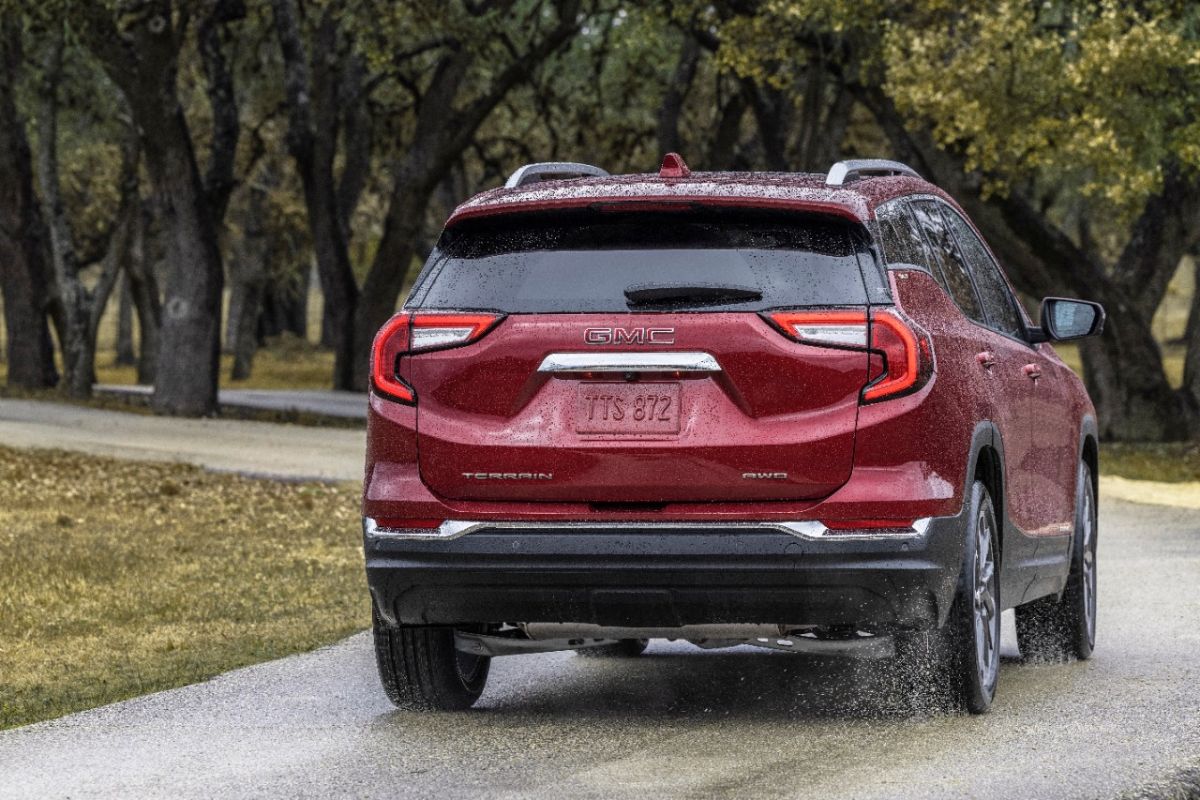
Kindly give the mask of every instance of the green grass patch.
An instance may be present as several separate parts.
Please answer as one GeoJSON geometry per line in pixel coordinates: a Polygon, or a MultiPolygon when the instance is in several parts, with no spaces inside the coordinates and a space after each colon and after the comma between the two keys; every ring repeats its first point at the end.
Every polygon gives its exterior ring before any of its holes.
{"type": "MultiPolygon", "coordinates": [[[[1180,344],[1167,344],[1162,347],[1163,368],[1169,384],[1176,389],[1182,387],[1186,347],[1180,344]]],[[[1077,345],[1070,343],[1054,345],[1054,349],[1067,366],[1079,375],[1083,375],[1082,360],[1077,345]]]]}
{"type": "Polygon", "coordinates": [[[1109,443],[1101,445],[1100,460],[1100,475],[1115,475],[1131,479],[1167,482],[1187,482],[1200,481],[1200,442],[1176,442],[1172,443],[1109,443]]]}
{"type": "MultiPolygon", "coordinates": [[[[255,354],[251,378],[236,381],[231,378],[233,355],[222,355],[219,382],[220,388],[233,389],[329,389],[332,385],[334,353],[292,336],[281,336],[271,340],[255,354]]],[[[97,352],[96,377],[98,384],[133,385],[137,383],[135,367],[113,364],[111,352],[97,352]]],[[[7,364],[0,360],[0,385],[7,378],[7,364]]]]}
{"type": "Polygon", "coordinates": [[[197,682],[227,670],[329,644],[369,624],[369,605],[362,568],[357,486],[269,481],[208,472],[189,466],[120,461],[76,454],[0,448],[0,649],[0,729],[20,725],[151,692],[197,682]]]}
{"type": "MultiPolygon", "coordinates": [[[[220,388],[237,389],[329,389],[332,384],[334,353],[293,336],[286,335],[271,339],[256,352],[250,378],[236,381],[231,378],[233,355],[222,354],[219,382],[220,388]]],[[[101,352],[97,354],[96,381],[103,384],[131,385],[136,383],[136,367],[114,365],[110,354],[101,352]]]]}

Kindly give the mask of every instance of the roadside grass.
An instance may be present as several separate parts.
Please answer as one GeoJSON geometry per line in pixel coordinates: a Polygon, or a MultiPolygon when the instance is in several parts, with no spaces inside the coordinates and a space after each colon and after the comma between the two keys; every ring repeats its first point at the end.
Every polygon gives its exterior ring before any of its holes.
{"type": "Polygon", "coordinates": [[[349,484],[286,483],[208,472],[186,465],[136,463],[53,451],[24,451],[0,447],[0,700],[0,730],[155,691],[193,683],[234,668],[326,645],[369,625],[369,605],[363,579],[357,509],[359,488],[349,484]]]}
{"type": "MultiPolygon", "coordinates": [[[[1184,364],[1186,356],[1186,347],[1181,344],[1174,343],[1162,344],[1162,353],[1163,365],[1169,384],[1176,389],[1180,388],[1183,383],[1184,364]]],[[[1068,343],[1055,345],[1055,350],[1065,363],[1069,367],[1077,374],[1082,375],[1082,362],[1077,345],[1068,343]]]]}
{"type": "MultiPolygon", "coordinates": [[[[219,383],[222,388],[239,389],[329,389],[333,372],[334,354],[298,337],[286,335],[271,339],[256,352],[250,378],[234,381],[230,377],[233,361],[233,355],[222,355],[219,383]]],[[[98,353],[96,372],[98,384],[136,385],[136,367],[113,364],[111,352],[98,353]]]]}
{"type": "Polygon", "coordinates": [[[1187,442],[1157,443],[1142,442],[1134,443],[1104,443],[1100,449],[1100,475],[1113,475],[1135,480],[1143,480],[1173,483],[1200,481],[1200,442],[1187,442]]]}
{"type": "MultiPolygon", "coordinates": [[[[220,388],[235,389],[330,389],[335,354],[299,338],[285,335],[271,339],[255,355],[251,377],[245,380],[234,380],[230,378],[233,360],[233,355],[222,355],[219,382],[220,388]]],[[[97,352],[96,373],[97,383],[119,385],[136,385],[136,367],[114,364],[111,352],[97,352]]],[[[0,359],[0,386],[7,379],[7,364],[0,359]]]]}

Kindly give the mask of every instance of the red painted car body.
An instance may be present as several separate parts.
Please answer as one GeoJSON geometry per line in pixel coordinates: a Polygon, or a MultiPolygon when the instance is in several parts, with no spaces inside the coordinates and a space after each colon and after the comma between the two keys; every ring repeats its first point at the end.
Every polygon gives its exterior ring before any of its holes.
{"type": "MultiPolygon", "coordinates": [[[[690,173],[684,167],[659,174],[561,180],[485,192],[457,208],[406,305],[377,339],[363,502],[370,583],[378,615],[388,624],[448,625],[547,622],[670,626],[730,622],[846,624],[882,631],[938,626],[947,618],[962,560],[963,506],[974,478],[987,479],[1002,526],[999,596],[1005,609],[1061,591],[1067,579],[1081,458],[1096,475],[1096,414],[1081,383],[1036,331],[1002,277],[992,285],[989,307],[973,284],[979,319],[971,319],[952,297],[948,257],[992,259],[965,214],[941,189],[911,176],[868,177],[834,188],[815,175],[690,173]],[[594,226],[640,224],[667,230],[728,212],[736,226],[758,213],[850,237],[853,253],[813,244],[828,259],[855,259],[864,277],[861,303],[806,303],[740,311],[732,304],[577,311],[547,293],[544,307],[501,308],[486,285],[470,306],[429,302],[451,278],[444,265],[458,233],[499,240],[525,225],[594,226]],[[768,542],[760,525],[814,525],[815,535],[768,542]],[[899,261],[889,237],[904,225],[911,237],[903,246],[926,255],[899,261]],[[956,244],[937,245],[921,214],[957,232],[956,244]],[[654,419],[639,428],[625,418],[639,406],[654,419]],[[713,530],[698,552],[686,531],[713,530]],[[630,359],[624,371],[592,369],[630,359]]],[[[577,286],[584,295],[629,259],[644,259],[647,281],[657,274],[654,249],[607,251],[597,248],[597,270],[580,269],[577,286]]],[[[521,256],[496,247],[497,271],[521,271],[521,256]]],[[[519,290],[537,298],[542,288],[532,279],[519,290]]]]}

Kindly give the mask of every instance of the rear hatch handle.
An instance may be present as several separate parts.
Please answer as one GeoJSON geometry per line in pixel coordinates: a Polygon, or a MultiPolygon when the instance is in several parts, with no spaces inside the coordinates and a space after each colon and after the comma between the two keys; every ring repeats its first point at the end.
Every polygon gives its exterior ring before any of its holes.
{"type": "Polygon", "coordinates": [[[637,352],[553,353],[545,357],[538,368],[538,372],[547,373],[612,372],[674,372],[715,373],[723,371],[716,358],[710,353],[698,352],[637,352]]]}

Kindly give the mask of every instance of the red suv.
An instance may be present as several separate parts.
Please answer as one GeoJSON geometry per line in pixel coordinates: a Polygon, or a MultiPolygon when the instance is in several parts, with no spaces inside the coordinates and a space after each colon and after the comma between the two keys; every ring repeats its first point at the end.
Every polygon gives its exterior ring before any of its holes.
{"type": "Polygon", "coordinates": [[[1105,315],[1097,304],[1051,297],[1043,302],[1040,325],[1031,325],[987,245],[955,201],[903,164],[881,160],[841,161],[826,174],[694,173],[673,153],[658,173],[614,176],[584,163],[532,164],[455,210],[403,308],[379,330],[373,349],[363,521],[379,671],[388,696],[404,708],[458,709],[478,700],[493,656],[570,649],[593,655],[636,656],[650,638],[684,639],[706,648],[747,644],[792,651],[896,658],[897,673],[975,713],[988,709],[998,683],[1000,610],[1014,607],[1024,656],[1088,658],[1095,633],[1097,426],[1085,388],[1048,343],[1100,333],[1105,315]]]}

